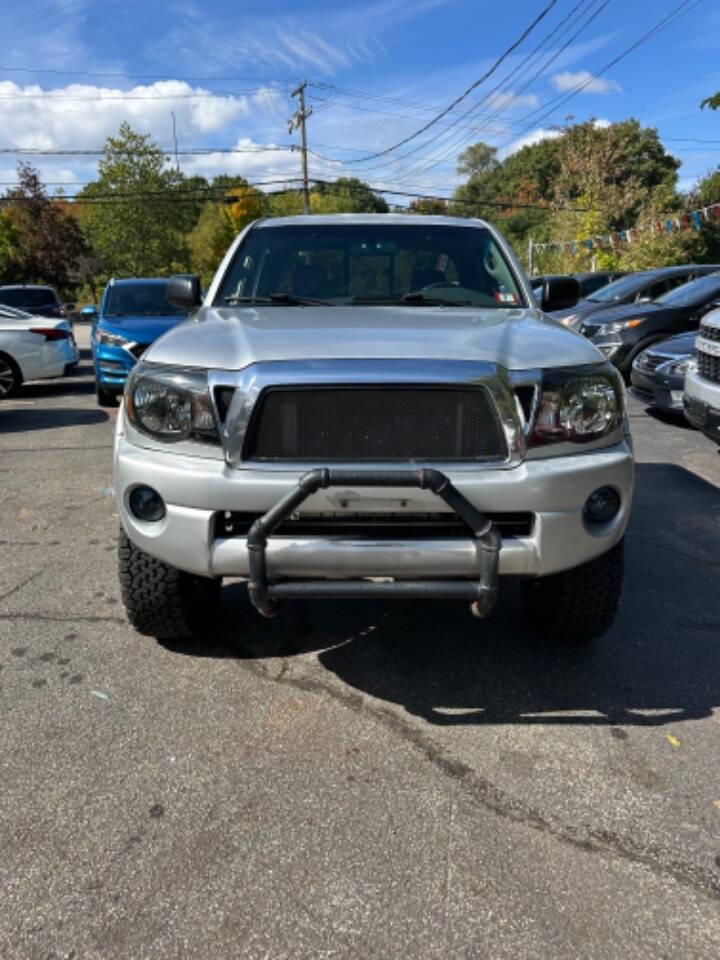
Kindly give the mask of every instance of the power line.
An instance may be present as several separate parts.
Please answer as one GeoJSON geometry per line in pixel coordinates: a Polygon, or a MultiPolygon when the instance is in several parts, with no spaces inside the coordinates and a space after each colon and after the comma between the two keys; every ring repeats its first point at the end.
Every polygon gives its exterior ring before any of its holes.
{"type": "MultiPolygon", "coordinates": [[[[292,145],[257,145],[245,148],[237,147],[231,148],[215,146],[182,150],[177,151],[179,156],[205,156],[215,154],[246,154],[270,152],[292,152],[298,148],[292,145]]],[[[104,148],[81,149],[57,149],[14,147],[0,147],[0,155],[45,156],[104,156],[106,152],[104,148]]],[[[123,149],[118,152],[124,155],[142,156],[155,154],[158,150],[164,154],[174,154],[174,148],[161,148],[149,147],[145,149],[123,149]]]]}
{"type": "Polygon", "coordinates": [[[506,49],[487,71],[433,118],[414,132],[391,146],[379,151],[369,154],[362,158],[348,162],[358,163],[384,156],[390,153],[424,133],[450,112],[474,90],[488,79],[499,67],[506,58],[517,48],[548,13],[557,2],[557,0],[551,0],[519,37],[506,49]]]}
{"type": "MultiPolygon", "coordinates": [[[[523,118],[523,123],[545,108],[551,107],[537,117],[521,131],[520,136],[528,131],[550,115],[584,89],[591,83],[600,79],[601,75],[619,63],[635,50],[659,33],[684,14],[689,13],[704,0],[697,0],[687,9],[690,0],[684,0],[681,3],[623,51],[603,66],[597,73],[591,74],[586,78],[572,87],[570,91],[561,93],[541,106],[532,111],[523,118]]],[[[515,137],[500,145],[498,149],[502,149],[512,143],[515,137]]]]}

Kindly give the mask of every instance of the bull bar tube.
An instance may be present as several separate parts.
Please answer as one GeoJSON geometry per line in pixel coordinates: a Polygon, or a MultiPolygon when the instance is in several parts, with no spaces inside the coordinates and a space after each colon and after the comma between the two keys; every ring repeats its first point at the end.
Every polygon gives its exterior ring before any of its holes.
{"type": "Polygon", "coordinates": [[[425,468],[414,470],[339,470],[320,468],[306,473],[299,479],[297,487],[253,523],[247,535],[249,566],[248,592],[251,603],[265,617],[274,617],[277,611],[277,600],[306,598],[423,599],[452,598],[470,600],[472,612],[479,617],[486,617],[495,605],[498,592],[498,568],[501,537],[492,522],[468,502],[440,470],[425,468]],[[339,580],[304,580],[268,582],[266,552],[268,538],[309,497],[319,490],[338,485],[413,487],[429,490],[443,500],[466,524],[477,549],[479,572],[479,580],[428,580],[406,581],[339,580]]]}

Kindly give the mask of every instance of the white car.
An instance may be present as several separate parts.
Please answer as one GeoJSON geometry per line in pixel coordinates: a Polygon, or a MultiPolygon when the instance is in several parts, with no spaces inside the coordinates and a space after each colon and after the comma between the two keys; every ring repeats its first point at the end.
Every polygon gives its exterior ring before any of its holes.
{"type": "Polygon", "coordinates": [[[39,317],[0,304],[0,401],[16,392],[24,381],[58,377],[62,376],[78,362],[79,355],[70,323],[64,319],[39,317]]]}

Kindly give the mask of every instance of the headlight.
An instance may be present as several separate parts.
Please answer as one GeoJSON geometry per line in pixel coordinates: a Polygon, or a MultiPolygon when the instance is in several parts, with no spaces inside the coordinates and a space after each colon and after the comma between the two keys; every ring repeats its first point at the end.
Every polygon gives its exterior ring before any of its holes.
{"type": "Polygon", "coordinates": [[[581,368],[576,370],[548,372],[544,377],[532,434],[534,444],[543,444],[565,441],[581,443],[595,440],[607,435],[622,424],[624,413],[624,387],[619,373],[614,370],[591,371],[585,372],[581,368]]]}
{"type": "Polygon", "coordinates": [[[125,403],[128,419],[140,431],[162,440],[173,441],[195,439],[211,442],[220,442],[210,399],[206,371],[191,369],[160,366],[140,362],[133,370],[128,380],[125,393],[125,403]]]}
{"type": "Polygon", "coordinates": [[[560,323],[568,327],[572,326],[577,319],[577,315],[571,314],[560,319],[560,323]]]}
{"type": "Polygon", "coordinates": [[[670,364],[665,368],[668,374],[678,377],[684,377],[686,373],[694,373],[697,369],[697,360],[693,357],[684,357],[683,359],[670,364]]]}
{"type": "Polygon", "coordinates": [[[643,317],[625,321],[619,321],[600,325],[596,331],[595,336],[620,333],[626,330],[635,328],[644,322],[647,318],[643,317]]]}
{"type": "Polygon", "coordinates": [[[100,329],[98,329],[96,335],[96,340],[100,343],[112,346],[123,347],[135,341],[133,341],[118,334],[114,334],[100,329]]]}

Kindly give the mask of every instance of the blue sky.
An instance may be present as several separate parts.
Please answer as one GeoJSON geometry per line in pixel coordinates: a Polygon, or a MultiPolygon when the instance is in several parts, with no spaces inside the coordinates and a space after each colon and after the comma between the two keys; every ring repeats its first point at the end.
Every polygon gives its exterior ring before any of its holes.
{"type": "MultiPolygon", "coordinates": [[[[560,0],[497,72],[428,132],[394,152],[369,161],[352,162],[390,146],[417,129],[479,78],[550,1],[372,0],[364,5],[280,0],[234,4],[180,0],[174,4],[77,0],[30,0],[5,6],[0,74],[0,146],[52,150],[95,149],[125,120],[170,150],[174,111],[180,150],[213,147],[232,148],[238,152],[179,157],[186,173],[241,173],[254,181],[278,181],[299,175],[299,154],[283,149],[299,140],[286,129],[294,105],[289,94],[300,77],[309,81],[311,174],[328,178],[350,174],[398,191],[448,194],[456,183],[455,160],[463,146],[482,138],[506,153],[549,134],[569,119],[608,122],[633,116],[657,128],[668,149],[682,160],[681,187],[720,165],[720,112],[700,111],[699,101],[720,88],[720,10],[716,0],[686,0],[686,14],[612,68],[605,66],[681,3],[677,0],[560,0]],[[558,102],[585,80],[588,84],[565,103],[558,102]]],[[[66,182],[68,192],[95,174],[95,157],[50,155],[31,157],[48,183],[66,182]]],[[[13,181],[17,156],[0,154],[0,182],[13,181]]]]}

